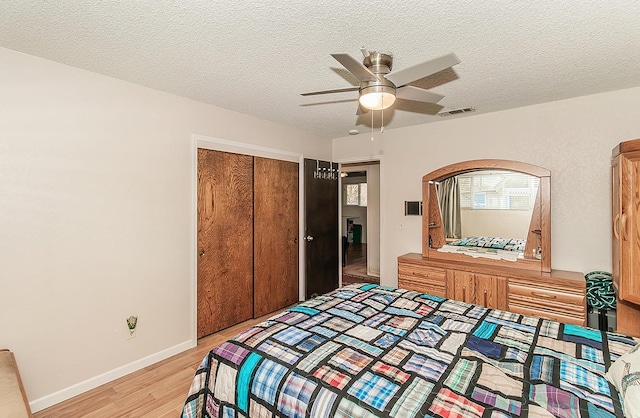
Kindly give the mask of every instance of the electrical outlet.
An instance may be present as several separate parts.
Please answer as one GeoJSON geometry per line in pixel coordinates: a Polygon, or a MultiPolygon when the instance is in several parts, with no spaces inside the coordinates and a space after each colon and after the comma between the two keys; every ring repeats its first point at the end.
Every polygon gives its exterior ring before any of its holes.
{"type": "Polygon", "coordinates": [[[127,339],[131,339],[136,337],[137,316],[132,315],[125,319],[127,324],[128,330],[128,334],[127,339]]]}

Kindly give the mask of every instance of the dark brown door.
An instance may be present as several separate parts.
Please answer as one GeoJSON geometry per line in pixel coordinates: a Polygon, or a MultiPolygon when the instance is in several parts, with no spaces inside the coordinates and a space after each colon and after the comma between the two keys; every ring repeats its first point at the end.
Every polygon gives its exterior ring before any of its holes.
{"type": "Polygon", "coordinates": [[[299,186],[298,163],[255,157],[254,162],[254,317],[258,317],[285,307],[298,301],[298,249],[299,211],[298,192],[299,186]]]}
{"type": "Polygon", "coordinates": [[[249,156],[209,150],[198,149],[198,223],[197,332],[199,338],[253,317],[253,157],[249,156]]]}
{"type": "Polygon", "coordinates": [[[309,298],[332,291],[338,287],[339,268],[340,264],[338,241],[339,236],[338,211],[338,180],[339,176],[338,165],[323,161],[305,159],[304,179],[305,201],[305,249],[306,263],[305,267],[306,281],[306,297],[309,298]]]}

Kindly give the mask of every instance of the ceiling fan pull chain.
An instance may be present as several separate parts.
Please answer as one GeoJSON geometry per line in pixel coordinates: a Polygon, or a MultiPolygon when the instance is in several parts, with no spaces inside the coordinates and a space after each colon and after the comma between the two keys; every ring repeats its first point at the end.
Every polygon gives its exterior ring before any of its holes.
{"type": "Polygon", "coordinates": [[[381,99],[382,109],[380,110],[381,112],[381,134],[384,133],[384,94],[381,99]]]}
{"type": "Polygon", "coordinates": [[[373,111],[371,111],[371,141],[375,140],[374,139],[374,124],[373,111]]]}

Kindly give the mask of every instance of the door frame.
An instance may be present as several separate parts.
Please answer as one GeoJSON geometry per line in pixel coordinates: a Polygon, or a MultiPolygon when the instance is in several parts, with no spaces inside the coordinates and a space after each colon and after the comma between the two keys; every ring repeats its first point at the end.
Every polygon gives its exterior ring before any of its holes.
{"type": "MultiPolygon", "coordinates": [[[[384,184],[382,180],[384,171],[383,156],[378,154],[368,157],[364,157],[346,158],[334,160],[340,164],[340,170],[342,173],[342,164],[366,163],[368,162],[379,161],[380,175],[379,196],[383,197],[384,184]]],[[[382,206],[383,202],[380,198],[379,219],[379,227],[380,257],[380,275],[381,279],[385,261],[382,244],[385,228],[382,206]]],[[[340,184],[338,195],[339,202],[338,214],[340,222],[339,226],[340,252],[342,255],[342,241],[340,238],[343,234],[342,227],[342,181],[340,184]]],[[[342,267],[339,270],[339,285],[342,286],[342,267]]],[[[380,285],[390,285],[381,281],[380,285]]]]}
{"type": "Polygon", "coordinates": [[[192,188],[191,195],[191,260],[190,301],[192,309],[191,327],[190,331],[192,347],[197,346],[197,246],[198,242],[197,217],[198,204],[197,199],[198,165],[197,167],[198,148],[276,159],[298,163],[299,171],[299,215],[298,245],[299,249],[298,266],[299,288],[299,301],[304,300],[305,290],[304,286],[306,278],[304,268],[305,264],[304,243],[302,239],[304,231],[304,154],[235,141],[202,135],[192,134],[191,139],[191,182],[192,188]]]}

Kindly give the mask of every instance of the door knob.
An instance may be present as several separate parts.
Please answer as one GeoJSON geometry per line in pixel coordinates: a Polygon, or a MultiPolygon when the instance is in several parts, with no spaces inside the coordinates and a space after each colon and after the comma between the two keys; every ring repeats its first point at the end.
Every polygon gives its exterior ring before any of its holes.
{"type": "Polygon", "coordinates": [[[314,240],[314,237],[309,235],[307,236],[305,236],[304,239],[309,242],[314,240]]]}
{"type": "Polygon", "coordinates": [[[202,257],[204,256],[205,252],[202,248],[199,252],[199,256],[202,257]]]}

